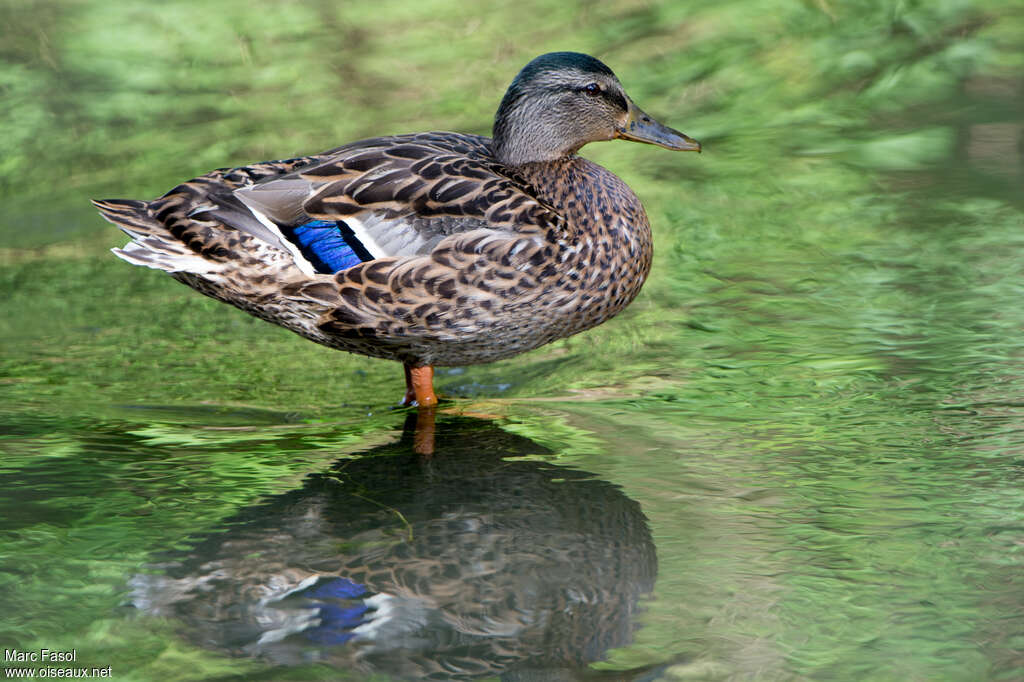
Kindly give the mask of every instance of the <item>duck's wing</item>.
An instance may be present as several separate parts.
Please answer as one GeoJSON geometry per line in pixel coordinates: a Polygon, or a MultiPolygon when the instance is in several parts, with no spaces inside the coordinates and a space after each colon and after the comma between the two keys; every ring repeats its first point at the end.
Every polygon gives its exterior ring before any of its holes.
{"type": "Polygon", "coordinates": [[[191,217],[214,219],[307,258],[318,272],[335,271],[361,261],[429,254],[445,237],[480,229],[508,232],[510,236],[542,232],[562,223],[562,216],[534,196],[531,187],[491,158],[488,138],[452,133],[428,133],[375,138],[347,145],[320,156],[317,161],[288,174],[269,178],[209,196],[206,203],[193,209],[191,217]]]}

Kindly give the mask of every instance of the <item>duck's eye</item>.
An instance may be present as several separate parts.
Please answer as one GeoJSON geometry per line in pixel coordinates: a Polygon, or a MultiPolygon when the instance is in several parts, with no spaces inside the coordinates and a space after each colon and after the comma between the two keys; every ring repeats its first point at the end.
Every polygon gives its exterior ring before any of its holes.
{"type": "Polygon", "coordinates": [[[591,96],[596,96],[601,94],[601,90],[600,86],[596,83],[590,83],[583,88],[583,91],[587,94],[591,96]]]}

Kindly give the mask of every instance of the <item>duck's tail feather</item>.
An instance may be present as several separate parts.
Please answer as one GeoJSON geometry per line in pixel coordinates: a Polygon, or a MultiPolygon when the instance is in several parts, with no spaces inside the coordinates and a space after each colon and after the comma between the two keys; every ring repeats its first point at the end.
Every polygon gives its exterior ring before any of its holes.
{"type": "Polygon", "coordinates": [[[141,234],[148,233],[156,223],[149,214],[147,210],[148,201],[112,199],[110,200],[92,200],[93,205],[97,208],[105,219],[117,226],[133,238],[141,234]]]}
{"type": "Polygon", "coordinates": [[[171,273],[185,272],[200,275],[211,275],[222,271],[224,265],[193,250],[174,235],[151,214],[148,201],[115,199],[111,200],[96,200],[92,202],[104,218],[124,231],[132,240],[123,247],[110,249],[114,254],[132,264],[161,270],[171,273]]]}

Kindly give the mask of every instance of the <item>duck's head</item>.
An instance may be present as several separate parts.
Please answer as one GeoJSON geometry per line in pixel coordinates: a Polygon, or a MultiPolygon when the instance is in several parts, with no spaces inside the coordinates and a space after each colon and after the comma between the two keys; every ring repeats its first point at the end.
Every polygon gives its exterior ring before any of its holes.
{"type": "Polygon", "coordinates": [[[525,66],[512,82],[501,103],[496,116],[493,135],[494,152],[499,161],[512,167],[532,162],[556,160],[571,155],[589,142],[618,139],[649,143],[677,151],[700,151],[700,144],[691,138],[658,122],[639,109],[627,95],[613,72],[602,62],[588,55],[572,52],[554,52],[537,57],[525,66]]]}

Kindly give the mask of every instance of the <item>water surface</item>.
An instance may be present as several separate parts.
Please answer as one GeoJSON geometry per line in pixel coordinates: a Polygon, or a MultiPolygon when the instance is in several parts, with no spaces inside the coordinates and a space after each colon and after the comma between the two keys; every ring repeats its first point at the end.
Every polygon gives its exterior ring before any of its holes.
{"type": "Polygon", "coordinates": [[[756,22],[747,3],[599,3],[588,9],[529,3],[480,17],[441,2],[388,5],[389,32],[368,5],[224,3],[216,16],[191,3],[4,4],[3,124],[11,150],[3,164],[0,408],[0,638],[7,649],[76,649],[80,666],[112,667],[113,679],[607,679],[1010,680],[1024,678],[1024,497],[1024,301],[1023,13],[1010,3],[765,3],[756,22]],[[452,398],[437,415],[431,449],[412,415],[392,408],[403,389],[398,367],[323,349],[190,291],[159,273],[128,267],[105,252],[122,240],[87,209],[88,196],[147,196],[212,167],[311,152],[362,136],[419,129],[484,131],[507,78],[535,53],[568,47],[556,26],[573,26],[577,45],[609,62],[642,107],[706,144],[700,158],[623,144],[594,145],[585,152],[626,179],[646,203],[656,234],[655,268],[641,296],[622,316],[585,334],[493,366],[439,370],[438,388],[452,398]]]}

